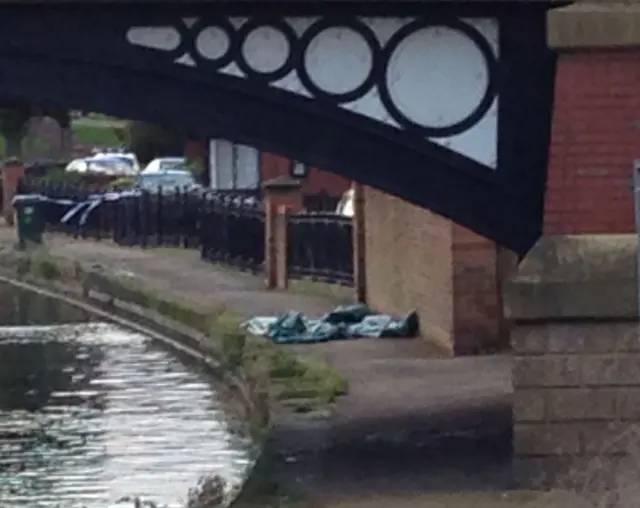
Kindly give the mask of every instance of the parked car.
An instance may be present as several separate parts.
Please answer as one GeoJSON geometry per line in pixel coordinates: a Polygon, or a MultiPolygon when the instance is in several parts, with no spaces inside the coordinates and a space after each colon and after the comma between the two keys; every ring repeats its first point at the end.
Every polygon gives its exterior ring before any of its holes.
{"type": "Polygon", "coordinates": [[[135,186],[142,191],[156,192],[160,189],[162,193],[171,193],[178,189],[190,192],[204,190],[202,186],[198,184],[191,172],[184,170],[170,169],[161,171],[144,171],[139,174],[135,186]]]}
{"type": "Polygon", "coordinates": [[[173,170],[179,170],[185,168],[187,165],[187,159],[184,157],[163,157],[154,159],[144,168],[143,173],[147,173],[164,171],[173,170]]]}
{"type": "Polygon", "coordinates": [[[134,153],[121,151],[121,150],[110,150],[103,152],[98,152],[92,156],[92,160],[96,160],[107,159],[111,160],[115,159],[120,160],[127,162],[128,161],[132,165],[135,172],[138,173],[140,170],[140,165],[136,155],[134,153]]]}
{"type": "Polygon", "coordinates": [[[100,174],[108,176],[134,176],[139,172],[139,168],[135,167],[137,162],[133,162],[130,157],[120,154],[98,154],[90,157],[72,160],[65,168],[65,172],[88,173],[100,174]]]}

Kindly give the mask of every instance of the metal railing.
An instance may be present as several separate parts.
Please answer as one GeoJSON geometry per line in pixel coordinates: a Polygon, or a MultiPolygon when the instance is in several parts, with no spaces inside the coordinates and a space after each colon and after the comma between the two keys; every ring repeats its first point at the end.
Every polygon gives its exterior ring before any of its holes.
{"type": "Polygon", "coordinates": [[[24,179],[20,185],[20,193],[39,194],[51,199],[43,204],[46,225],[49,230],[100,240],[109,238],[120,245],[145,247],[170,246],[189,248],[200,248],[203,260],[223,262],[254,271],[259,270],[264,261],[264,214],[257,192],[207,191],[191,191],[179,189],[160,189],[156,192],[133,190],[117,192],[99,191],[81,185],[57,184],[35,180],[24,179]]]}
{"type": "Polygon", "coordinates": [[[314,194],[303,194],[303,208],[309,212],[324,212],[328,213],[335,212],[340,201],[341,197],[339,196],[333,196],[325,191],[321,191],[314,194]]]}
{"type": "Polygon", "coordinates": [[[221,262],[254,272],[258,271],[263,267],[265,248],[265,215],[260,201],[251,201],[246,199],[220,196],[210,196],[203,202],[201,234],[201,258],[213,262],[221,262]]]}
{"type": "Polygon", "coordinates": [[[308,278],[333,283],[348,285],[353,284],[353,258],[352,219],[332,213],[302,213],[288,216],[287,229],[287,253],[288,275],[293,278],[308,278]]]}
{"type": "MultiPolygon", "coordinates": [[[[21,193],[36,193],[52,199],[44,205],[45,220],[49,229],[81,237],[99,239],[111,239],[120,245],[145,247],[170,246],[200,249],[202,260],[225,263],[255,272],[263,268],[265,251],[265,216],[260,197],[257,192],[167,190],[154,192],[135,190],[112,192],[74,184],[60,184],[24,179],[21,183],[21,193]]],[[[305,213],[288,216],[287,233],[287,259],[289,275],[294,278],[307,278],[348,285],[353,284],[353,264],[352,219],[332,213],[305,213]]]]}

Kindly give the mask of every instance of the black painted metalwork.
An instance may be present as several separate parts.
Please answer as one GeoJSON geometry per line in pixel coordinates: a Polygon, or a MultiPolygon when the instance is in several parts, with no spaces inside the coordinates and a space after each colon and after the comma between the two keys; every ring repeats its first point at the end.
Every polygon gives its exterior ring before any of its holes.
{"type": "Polygon", "coordinates": [[[202,258],[209,261],[222,262],[254,272],[260,271],[264,263],[265,241],[265,215],[259,203],[252,204],[243,199],[211,197],[204,201],[201,236],[202,240],[201,249],[202,258]]]}
{"type": "Polygon", "coordinates": [[[145,247],[170,246],[189,248],[199,248],[203,259],[210,261],[219,261],[253,271],[260,271],[264,260],[264,215],[258,193],[229,191],[200,193],[186,192],[179,189],[154,192],[145,192],[137,196],[124,196],[116,200],[104,200],[87,217],[87,221],[81,222],[82,213],[77,214],[74,219],[65,224],[61,223],[62,217],[77,204],[85,202],[91,196],[96,199],[96,191],[80,184],[53,184],[37,179],[22,179],[20,193],[33,193],[60,200],[69,200],[70,204],[62,204],[52,200],[42,206],[48,230],[99,240],[110,238],[120,245],[145,247]]]}
{"type": "Polygon", "coordinates": [[[303,208],[308,212],[318,212],[335,213],[336,210],[341,198],[340,196],[334,196],[325,191],[321,191],[317,193],[308,193],[303,194],[303,208]]]}
{"type": "Polygon", "coordinates": [[[352,219],[331,213],[305,213],[288,216],[287,233],[287,256],[288,274],[290,278],[309,278],[337,284],[353,285],[353,254],[352,219]]]}
{"type": "Polygon", "coordinates": [[[549,4],[542,2],[449,2],[429,4],[403,2],[284,4],[201,4],[116,5],[112,4],[36,5],[0,5],[0,99],[21,99],[47,106],[92,110],[184,128],[203,137],[221,137],[285,155],[382,190],[439,213],[524,254],[541,235],[555,66],[555,57],[546,45],[545,15],[549,4]],[[413,30],[439,24],[464,32],[483,52],[491,79],[481,104],[467,119],[447,127],[417,126],[405,118],[386,91],[386,66],[394,46],[413,30]],[[304,52],[314,33],[336,25],[353,29],[367,40],[373,55],[373,72],[358,89],[337,96],[315,88],[304,66],[304,52]],[[497,166],[494,170],[427,137],[452,135],[475,123],[499,96],[497,166]],[[249,29],[267,24],[283,33],[291,48],[283,67],[265,75],[250,68],[242,55],[242,46],[249,29]],[[174,27],[180,38],[165,51],[133,45],[126,37],[130,27],[174,27]],[[342,107],[344,102],[360,96],[376,86],[386,109],[401,127],[382,122],[342,107]],[[215,62],[204,57],[197,50],[197,36],[208,26],[219,26],[229,37],[229,50],[215,62]],[[406,17],[414,19],[383,45],[372,39],[363,17],[406,17]],[[499,58],[494,57],[482,38],[464,19],[489,16],[499,22],[499,58]],[[311,98],[269,84],[291,67],[311,92],[311,98]],[[287,16],[318,17],[301,35],[292,32],[287,16]],[[234,62],[245,73],[244,77],[219,71],[224,65],[234,62]],[[229,19],[235,16],[249,18],[238,30],[229,19]]]}
{"type": "Polygon", "coordinates": [[[432,138],[441,138],[453,136],[464,132],[476,124],[483,118],[494,102],[497,91],[495,85],[498,63],[492,49],[484,37],[473,27],[469,24],[456,19],[440,20],[419,19],[404,26],[393,35],[385,46],[380,67],[380,76],[378,83],[380,97],[387,110],[397,122],[410,132],[415,134],[432,138]],[[430,126],[417,124],[405,116],[396,105],[391,97],[387,76],[389,63],[394,53],[405,39],[422,29],[432,27],[444,27],[463,33],[478,48],[484,59],[487,69],[488,83],[482,99],[477,106],[468,116],[452,125],[444,126],[430,126]]]}

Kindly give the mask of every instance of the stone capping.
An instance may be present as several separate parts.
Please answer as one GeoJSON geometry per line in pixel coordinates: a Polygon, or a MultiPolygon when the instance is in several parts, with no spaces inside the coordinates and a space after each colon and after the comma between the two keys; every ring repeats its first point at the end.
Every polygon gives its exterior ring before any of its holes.
{"type": "Polygon", "coordinates": [[[637,302],[637,238],[635,234],[623,235],[572,235],[545,237],[539,241],[520,264],[514,274],[505,282],[504,289],[505,316],[513,321],[564,320],[570,319],[633,320],[638,319],[637,302]]]}
{"type": "Polygon", "coordinates": [[[285,176],[281,176],[265,181],[261,184],[261,188],[266,191],[283,191],[296,190],[300,189],[302,185],[300,180],[295,179],[285,176]]]}
{"type": "Polygon", "coordinates": [[[640,2],[636,0],[618,1],[612,0],[595,2],[577,2],[570,6],[549,10],[547,17],[547,41],[550,48],[562,50],[620,48],[640,46],[640,2]]]}

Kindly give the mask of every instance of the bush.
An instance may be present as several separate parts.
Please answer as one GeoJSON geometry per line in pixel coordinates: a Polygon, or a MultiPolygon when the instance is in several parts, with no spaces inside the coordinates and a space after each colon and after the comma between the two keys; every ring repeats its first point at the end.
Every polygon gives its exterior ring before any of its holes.
{"type": "Polygon", "coordinates": [[[115,180],[110,184],[110,188],[114,190],[122,190],[129,189],[135,186],[135,180],[131,177],[120,177],[115,180]]]}
{"type": "Polygon", "coordinates": [[[83,182],[82,174],[74,172],[69,172],[65,171],[64,167],[55,167],[47,171],[40,179],[41,183],[48,184],[79,184],[83,182]]]}
{"type": "Polygon", "coordinates": [[[115,121],[110,121],[87,119],[76,119],[72,123],[73,138],[74,142],[86,145],[91,145],[109,147],[117,146],[121,144],[122,138],[121,126],[115,121]]]}

